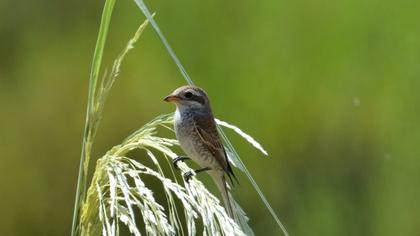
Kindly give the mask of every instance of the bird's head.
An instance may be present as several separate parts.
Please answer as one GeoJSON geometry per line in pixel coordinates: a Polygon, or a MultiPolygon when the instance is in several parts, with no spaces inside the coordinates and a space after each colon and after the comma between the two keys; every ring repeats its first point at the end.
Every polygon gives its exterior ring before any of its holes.
{"type": "Polygon", "coordinates": [[[173,102],[178,108],[183,109],[189,108],[196,109],[200,109],[209,107],[209,101],[207,95],[204,90],[198,87],[194,86],[183,86],[179,88],[178,88],[173,92],[171,94],[164,98],[164,101],[169,102],[173,102]]]}

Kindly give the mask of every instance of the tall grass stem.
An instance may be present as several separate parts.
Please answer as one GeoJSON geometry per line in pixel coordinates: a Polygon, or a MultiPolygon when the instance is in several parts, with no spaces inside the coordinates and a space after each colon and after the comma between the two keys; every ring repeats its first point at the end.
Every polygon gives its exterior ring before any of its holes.
{"type": "Polygon", "coordinates": [[[102,60],[104,48],[108,32],[113,9],[115,4],[115,0],[106,0],[102,14],[97,41],[95,47],[91,68],[88,91],[88,98],[86,116],[85,125],[83,135],[82,147],[76,191],[72,224],[71,235],[74,236],[77,234],[77,230],[81,205],[85,201],[87,184],[87,177],[93,138],[95,130],[93,126],[93,122],[95,98],[96,87],[102,60]]]}

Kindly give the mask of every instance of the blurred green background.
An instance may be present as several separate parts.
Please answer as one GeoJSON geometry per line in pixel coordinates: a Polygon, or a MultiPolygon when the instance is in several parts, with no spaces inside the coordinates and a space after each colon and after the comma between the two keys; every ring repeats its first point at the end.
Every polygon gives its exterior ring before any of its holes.
{"type": "MultiPolygon", "coordinates": [[[[152,10],[157,12],[156,19],[194,81],[209,93],[216,116],[240,127],[261,142],[271,156],[266,159],[233,133],[227,132],[249,168],[291,235],[420,235],[420,92],[420,1],[345,0],[341,1],[285,0],[239,1],[205,0],[163,1],[147,1],[152,10]]],[[[21,2],[2,0],[0,4],[0,120],[0,235],[68,235],[70,230],[86,105],[89,69],[95,43],[103,1],[62,1],[42,0],[21,2]]],[[[111,93],[97,138],[94,153],[95,159],[130,133],[159,114],[173,111],[174,107],[163,102],[161,98],[185,82],[154,33],[149,27],[123,65],[121,76],[111,93]]],[[[132,1],[117,1],[105,51],[104,65],[108,67],[144,18],[132,1]]],[[[243,175],[238,175],[242,183],[233,193],[251,218],[251,224],[257,235],[281,235],[274,222],[243,175]]]]}

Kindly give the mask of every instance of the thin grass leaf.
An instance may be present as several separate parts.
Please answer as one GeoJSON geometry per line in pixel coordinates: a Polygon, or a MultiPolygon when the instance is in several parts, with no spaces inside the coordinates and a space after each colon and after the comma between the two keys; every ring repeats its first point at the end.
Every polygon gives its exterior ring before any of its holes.
{"type": "Polygon", "coordinates": [[[143,0],[134,0],[135,2],[148,20],[149,20],[152,26],[155,30],[158,35],[158,36],[170,55],[173,60],[183,76],[188,83],[188,84],[192,85],[193,83],[185,69],[164,36],[158,25],[155,21],[150,13],[149,9],[148,9],[143,0]]]}
{"type": "Polygon", "coordinates": [[[220,119],[215,119],[216,123],[221,126],[231,129],[241,136],[253,146],[260,151],[266,156],[268,156],[268,154],[266,150],[262,147],[260,143],[259,143],[251,136],[247,134],[237,127],[228,123],[224,121],[218,120],[220,119]]]}

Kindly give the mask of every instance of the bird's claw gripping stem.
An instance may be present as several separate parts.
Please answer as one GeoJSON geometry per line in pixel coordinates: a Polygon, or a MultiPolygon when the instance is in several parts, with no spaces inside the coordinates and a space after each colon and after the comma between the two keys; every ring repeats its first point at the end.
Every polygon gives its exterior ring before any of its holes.
{"type": "Polygon", "coordinates": [[[188,171],[183,174],[184,180],[188,183],[192,176],[194,176],[194,175],[199,173],[202,172],[207,171],[212,169],[209,167],[205,167],[203,168],[194,170],[194,172],[190,171],[188,171]]]}
{"type": "Polygon", "coordinates": [[[177,164],[179,161],[189,160],[191,158],[184,156],[180,156],[175,158],[172,160],[172,161],[174,168],[179,170],[179,168],[177,164]]]}
{"type": "Polygon", "coordinates": [[[183,176],[183,177],[186,183],[187,182],[188,183],[191,178],[194,174],[192,171],[188,171],[184,173],[183,176]]]}

